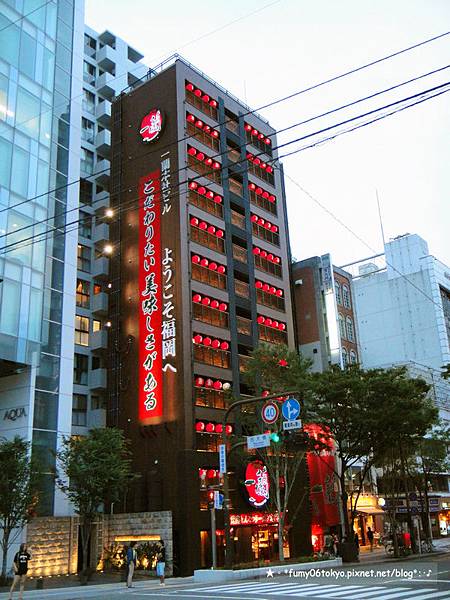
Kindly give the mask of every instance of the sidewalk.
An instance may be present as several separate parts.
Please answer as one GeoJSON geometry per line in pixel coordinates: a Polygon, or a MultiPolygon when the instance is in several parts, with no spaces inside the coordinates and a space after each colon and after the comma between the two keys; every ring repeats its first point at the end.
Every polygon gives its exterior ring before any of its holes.
{"type": "Polygon", "coordinates": [[[359,563],[346,563],[349,564],[361,564],[385,562],[389,562],[403,560],[418,560],[438,554],[450,553],[450,539],[442,538],[433,540],[433,545],[435,549],[434,553],[412,554],[408,556],[396,558],[387,554],[384,547],[376,547],[371,553],[368,547],[361,547],[359,559],[360,557],[359,563]]]}

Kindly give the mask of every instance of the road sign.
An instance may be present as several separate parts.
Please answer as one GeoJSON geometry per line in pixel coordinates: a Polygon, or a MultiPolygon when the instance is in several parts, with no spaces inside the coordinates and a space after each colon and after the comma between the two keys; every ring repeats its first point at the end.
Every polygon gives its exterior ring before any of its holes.
{"type": "Polygon", "coordinates": [[[262,418],[264,422],[268,424],[272,424],[276,422],[279,416],[279,410],[278,405],[273,402],[267,402],[263,407],[261,413],[262,418]]]}
{"type": "Polygon", "coordinates": [[[222,475],[226,472],[227,468],[226,459],[226,448],[225,444],[220,444],[219,447],[219,471],[220,475],[222,475]]]}
{"type": "Polygon", "coordinates": [[[301,420],[290,420],[288,421],[284,421],[283,424],[283,430],[292,430],[299,429],[303,426],[301,420]]]}
{"type": "Polygon", "coordinates": [[[282,413],[284,418],[288,421],[292,421],[296,420],[300,413],[300,404],[296,398],[290,397],[283,402],[282,408],[282,413]]]}
{"type": "Polygon", "coordinates": [[[263,434],[251,436],[247,436],[247,449],[254,449],[259,448],[266,447],[270,446],[270,434],[266,433],[267,434],[263,434]]]}
{"type": "Polygon", "coordinates": [[[223,499],[224,497],[222,493],[217,490],[215,490],[214,493],[214,508],[217,509],[221,510],[223,507],[223,499]]]}

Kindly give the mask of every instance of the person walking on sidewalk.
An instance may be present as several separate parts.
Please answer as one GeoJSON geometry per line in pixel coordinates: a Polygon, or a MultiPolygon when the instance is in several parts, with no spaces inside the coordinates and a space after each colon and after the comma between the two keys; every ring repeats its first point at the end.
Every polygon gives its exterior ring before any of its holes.
{"type": "Polygon", "coordinates": [[[28,562],[31,558],[31,556],[27,550],[26,544],[22,543],[19,550],[15,555],[13,563],[14,577],[12,585],[10,589],[9,600],[12,599],[15,586],[19,583],[19,600],[23,599],[24,588],[27,575],[28,567],[28,562]]]}
{"type": "Polygon", "coordinates": [[[165,585],[165,566],[166,554],[164,542],[165,541],[161,540],[158,551],[157,558],[156,573],[160,580],[160,585],[163,586],[165,585]]]}
{"type": "Polygon", "coordinates": [[[368,527],[367,532],[367,538],[369,542],[370,546],[370,551],[373,552],[374,540],[374,533],[371,529],[371,527],[368,527]]]}
{"type": "Polygon", "coordinates": [[[134,571],[136,566],[136,562],[137,556],[136,551],[134,548],[136,542],[131,542],[126,554],[127,568],[128,569],[127,574],[127,587],[129,588],[133,587],[132,582],[134,571]]]}

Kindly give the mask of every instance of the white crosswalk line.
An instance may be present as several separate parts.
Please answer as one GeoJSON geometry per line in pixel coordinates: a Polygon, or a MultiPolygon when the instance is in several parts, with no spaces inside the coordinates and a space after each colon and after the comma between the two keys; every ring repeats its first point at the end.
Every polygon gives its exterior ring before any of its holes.
{"type": "Polygon", "coordinates": [[[304,590],[303,586],[297,586],[290,591],[279,592],[279,593],[273,595],[280,595],[282,594],[288,596],[300,596],[304,595],[313,597],[317,595],[324,594],[328,597],[331,597],[331,592],[341,590],[341,586],[336,584],[323,586],[318,584],[317,589],[311,590],[304,590]]]}
{"type": "MultiPolygon", "coordinates": [[[[412,596],[409,600],[416,600],[417,594],[425,590],[422,588],[418,588],[405,592],[394,592],[390,591],[383,595],[376,598],[376,600],[402,600],[407,597],[412,596]]],[[[427,588],[426,592],[435,592],[439,590],[432,588],[427,588]]]]}
{"type": "Polygon", "coordinates": [[[365,600],[368,598],[375,597],[375,600],[379,600],[379,594],[383,591],[387,593],[401,592],[405,592],[410,590],[412,588],[398,587],[394,588],[380,587],[361,587],[361,591],[351,593],[347,596],[346,600],[365,600]]]}
{"type": "Polygon", "coordinates": [[[304,595],[309,596],[316,598],[316,597],[337,598],[344,596],[346,600],[347,600],[347,594],[356,591],[356,589],[360,590],[362,586],[354,585],[344,586],[340,585],[336,587],[339,589],[329,590],[327,591],[324,587],[319,585],[319,589],[312,593],[308,590],[304,591],[302,586],[298,588],[294,592],[285,595],[300,596],[304,595]]]}
{"type": "MultiPolygon", "coordinates": [[[[443,599],[450,599],[450,592],[449,590],[441,592],[431,592],[427,590],[428,593],[422,594],[419,596],[415,596],[410,600],[433,600],[438,598],[443,599]]],[[[423,589],[418,589],[417,592],[419,593],[424,590],[423,589]]]]}
{"type": "Polygon", "coordinates": [[[340,591],[336,592],[333,592],[331,597],[334,598],[339,598],[344,597],[344,600],[346,600],[346,596],[350,590],[353,592],[361,589],[361,585],[350,585],[348,586],[342,586],[340,587],[340,591]]]}

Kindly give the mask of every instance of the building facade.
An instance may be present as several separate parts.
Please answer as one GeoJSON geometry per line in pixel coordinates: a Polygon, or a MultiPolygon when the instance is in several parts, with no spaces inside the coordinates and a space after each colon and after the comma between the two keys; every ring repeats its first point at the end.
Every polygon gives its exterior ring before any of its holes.
{"type": "Polygon", "coordinates": [[[298,348],[302,355],[312,360],[312,370],[321,372],[336,363],[342,367],[360,362],[358,347],[357,326],[355,311],[352,278],[350,274],[332,264],[330,253],[319,257],[314,257],[292,264],[292,277],[294,284],[295,310],[296,317],[298,348]]]}
{"type": "MultiPolygon", "coordinates": [[[[157,510],[163,507],[173,512],[175,558],[182,574],[210,564],[211,531],[206,486],[219,484],[218,455],[223,414],[230,397],[250,393],[242,381],[251,350],[259,343],[295,345],[289,273],[290,257],[282,169],[276,160],[276,134],[267,122],[185,60],[176,57],[113,102],[111,200],[116,216],[112,229],[110,338],[108,423],[121,427],[132,441],[135,467],[142,477],[127,498],[126,510],[157,510]]],[[[241,563],[271,556],[278,542],[274,515],[255,510],[245,498],[238,471],[234,473],[231,522],[237,559],[241,563]]],[[[309,523],[306,516],[297,520],[291,538],[291,552],[310,544],[309,523]]],[[[220,514],[216,534],[219,562],[223,556],[224,534],[220,514]]],[[[239,418],[227,426],[229,436],[240,428],[239,418]]]]}

